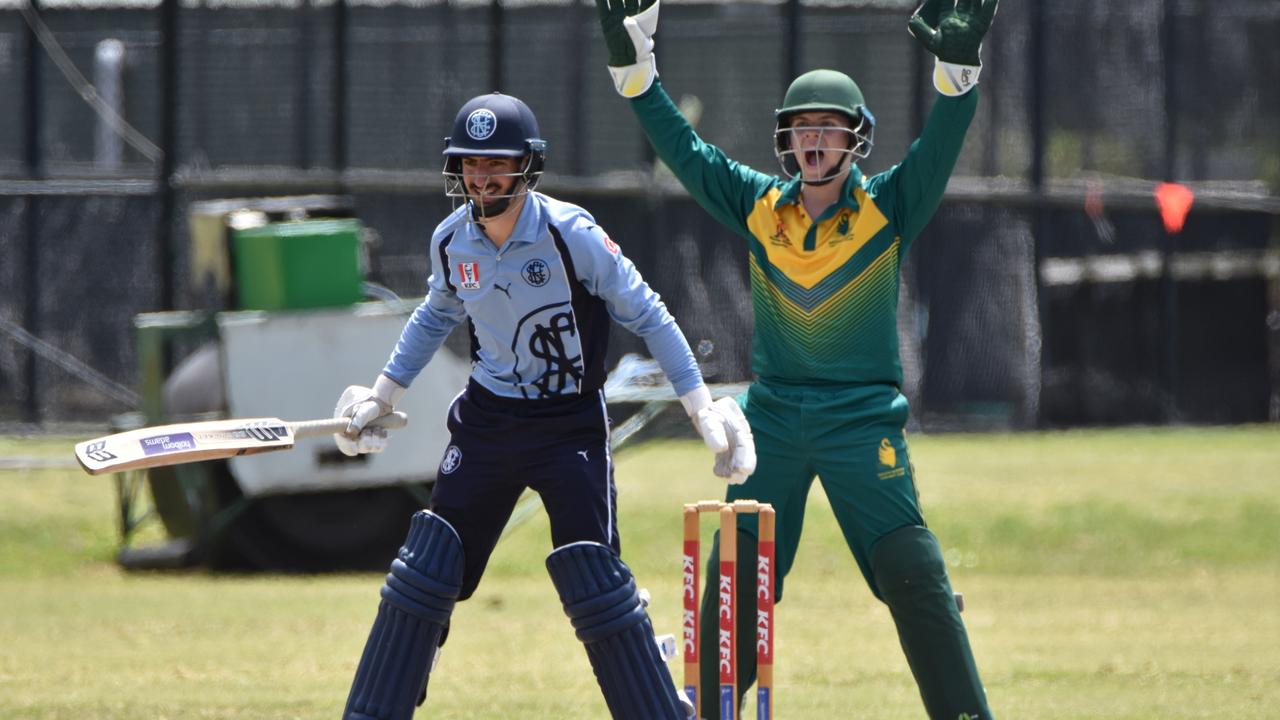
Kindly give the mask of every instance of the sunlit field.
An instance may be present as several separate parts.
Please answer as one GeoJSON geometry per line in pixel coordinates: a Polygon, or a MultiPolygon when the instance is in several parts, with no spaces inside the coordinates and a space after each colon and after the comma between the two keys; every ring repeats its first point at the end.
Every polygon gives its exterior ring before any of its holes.
{"type": "MultiPolygon", "coordinates": [[[[1280,426],[912,436],[912,453],[927,518],[943,544],[993,710],[1003,719],[1275,719],[1280,707],[1280,426]]],[[[214,575],[204,571],[128,573],[115,566],[115,497],[111,480],[61,467],[0,473],[0,718],[337,718],[378,601],[381,573],[322,575],[214,575]]],[[[582,646],[575,639],[542,563],[550,548],[545,516],[537,512],[500,544],[476,597],[460,605],[427,701],[431,718],[607,718],[582,646]]],[[[776,714],[787,718],[924,718],[924,713],[886,611],[868,592],[815,484],[801,550],[777,618],[776,714]]],[[[653,596],[651,612],[658,632],[678,631],[681,504],[722,494],[704,448],[692,441],[660,441],[625,448],[617,456],[623,555],[653,596]]],[[[0,457],[70,457],[71,438],[0,438],[0,457]]]]}

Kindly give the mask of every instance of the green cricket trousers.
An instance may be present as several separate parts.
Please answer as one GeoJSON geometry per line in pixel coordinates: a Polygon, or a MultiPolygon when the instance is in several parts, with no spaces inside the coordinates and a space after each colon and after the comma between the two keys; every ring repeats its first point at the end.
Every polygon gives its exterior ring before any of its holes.
{"type": "MultiPolygon", "coordinates": [[[[750,499],[771,504],[776,512],[776,602],[781,601],[802,533],[807,498],[815,478],[820,481],[851,553],[873,594],[888,605],[930,718],[988,720],[992,718],[936,539],[926,528],[920,508],[904,431],[908,410],[906,398],[892,385],[841,386],[793,385],[757,380],[739,400],[753,429],[758,459],[756,471],[745,483],[727,488],[726,501],[750,499]]],[[[739,517],[738,560],[738,700],[756,679],[754,644],[757,515],[739,517]]],[[[705,593],[701,613],[701,718],[718,719],[717,614],[715,593],[705,593]]],[[[708,562],[706,587],[715,587],[719,555],[718,533],[708,562]]],[[[833,630],[857,638],[857,628],[841,626],[840,618],[815,618],[802,621],[827,623],[833,630]]]]}

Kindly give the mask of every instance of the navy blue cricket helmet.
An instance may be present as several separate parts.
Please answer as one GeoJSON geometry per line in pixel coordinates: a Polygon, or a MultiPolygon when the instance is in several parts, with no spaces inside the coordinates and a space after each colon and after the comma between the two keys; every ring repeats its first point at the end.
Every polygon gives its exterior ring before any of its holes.
{"type": "Polygon", "coordinates": [[[472,206],[473,216],[477,219],[496,216],[506,211],[513,200],[535,189],[542,175],[545,162],[546,141],[542,139],[536,118],[528,106],[519,99],[495,91],[472,99],[463,105],[455,117],[452,134],[444,139],[445,196],[467,200],[472,206]],[[509,193],[495,198],[482,207],[469,197],[462,176],[462,161],[463,157],[503,157],[526,158],[518,171],[504,176],[518,178],[509,193]]]}
{"type": "Polygon", "coordinates": [[[545,153],[546,143],[541,139],[537,120],[528,106],[521,99],[495,92],[475,97],[463,105],[455,117],[452,134],[445,138],[445,148],[443,154],[447,157],[463,156],[518,157],[528,154],[545,153]]]}

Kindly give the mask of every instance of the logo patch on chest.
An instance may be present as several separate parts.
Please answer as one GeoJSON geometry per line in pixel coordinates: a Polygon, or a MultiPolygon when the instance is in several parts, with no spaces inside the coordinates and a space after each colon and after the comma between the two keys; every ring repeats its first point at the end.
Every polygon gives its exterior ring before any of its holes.
{"type": "Polygon", "coordinates": [[[852,214],[847,210],[842,210],[840,214],[836,220],[836,224],[827,245],[832,246],[854,239],[850,232],[852,228],[852,214]]]}
{"type": "Polygon", "coordinates": [[[787,234],[785,225],[780,219],[776,224],[775,233],[769,237],[770,242],[775,245],[782,246],[791,246],[792,242],[787,234]]]}
{"type": "Polygon", "coordinates": [[[549,269],[547,265],[543,260],[535,258],[527,262],[522,268],[521,273],[525,281],[530,285],[534,287],[540,287],[546,284],[549,279],[549,269]]]}
{"type": "Polygon", "coordinates": [[[478,262],[458,263],[459,286],[464,289],[471,290],[478,290],[480,287],[480,276],[478,262]]]}

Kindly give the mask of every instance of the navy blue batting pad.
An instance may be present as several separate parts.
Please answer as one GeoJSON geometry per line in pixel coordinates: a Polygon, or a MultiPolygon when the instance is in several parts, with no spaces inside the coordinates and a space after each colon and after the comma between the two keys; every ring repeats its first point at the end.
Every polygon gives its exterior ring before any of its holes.
{"type": "Polygon", "coordinates": [[[631,571],[610,548],[596,543],[578,542],[556,549],[547,558],[547,567],[578,638],[585,644],[589,659],[613,719],[626,720],[684,720],[686,716],[678,700],[671,676],[659,653],[650,621],[642,605],[631,571]]]}
{"type": "Polygon", "coordinates": [[[460,592],[463,567],[463,549],[455,530],[440,517],[424,509],[413,516],[406,540],[392,564],[381,592],[382,599],[355,676],[344,713],[345,720],[409,720],[423,691],[431,662],[460,592]]]}

